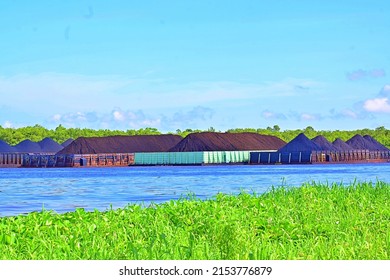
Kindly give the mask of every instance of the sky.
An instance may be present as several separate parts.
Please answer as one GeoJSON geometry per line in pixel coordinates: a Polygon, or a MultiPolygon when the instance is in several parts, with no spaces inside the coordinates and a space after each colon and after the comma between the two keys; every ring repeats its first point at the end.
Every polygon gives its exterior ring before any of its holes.
{"type": "Polygon", "coordinates": [[[264,128],[277,125],[282,129],[302,129],[309,126],[319,130],[349,130],[384,126],[390,129],[390,0],[323,1],[293,0],[188,1],[184,0],[154,1],[113,0],[109,1],[75,0],[60,1],[56,0],[5,0],[0,2],[0,123],[2,127],[20,127],[38,124],[52,129],[58,126],[100,129],[118,129],[122,130],[152,127],[164,132],[188,129],[207,129],[212,127],[219,132],[234,128],[264,128]]]}

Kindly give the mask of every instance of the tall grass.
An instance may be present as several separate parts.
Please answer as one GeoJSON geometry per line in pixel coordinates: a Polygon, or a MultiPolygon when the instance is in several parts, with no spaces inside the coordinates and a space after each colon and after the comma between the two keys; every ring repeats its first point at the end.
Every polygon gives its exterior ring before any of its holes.
{"type": "Polygon", "coordinates": [[[249,194],[229,195],[220,194],[211,200],[202,201],[195,198],[178,200],[148,207],[137,205],[130,205],[123,209],[111,210],[104,212],[86,212],[82,209],[78,209],[74,212],[59,214],[47,211],[29,214],[25,216],[7,217],[0,219],[0,259],[82,259],[86,260],[99,259],[272,259],[390,259],[390,184],[382,182],[374,183],[357,183],[347,186],[336,184],[327,185],[313,183],[305,184],[298,188],[274,188],[262,195],[249,194]]]}

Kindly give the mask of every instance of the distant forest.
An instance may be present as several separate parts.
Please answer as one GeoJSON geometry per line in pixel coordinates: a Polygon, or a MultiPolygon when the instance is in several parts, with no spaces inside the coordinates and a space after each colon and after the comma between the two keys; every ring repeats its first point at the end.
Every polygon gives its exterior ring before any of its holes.
{"type": "MultiPolygon", "coordinates": [[[[66,128],[60,125],[53,129],[48,129],[40,125],[30,126],[18,128],[4,128],[0,125],[0,139],[11,145],[15,145],[26,139],[37,142],[47,137],[51,138],[59,143],[63,142],[70,138],[75,139],[79,137],[97,137],[119,135],[151,135],[162,134],[155,128],[143,128],[136,130],[132,129],[124,131],[120,130],[101,129],[97,130],[85,128],[66,128]]],[[[291,141],[295,137],[302,132],[310,139],[318,135],[322,135],[332,142],[337,138],[339,138],[345,141],[357,134],[363,135],[369,135],[373,137],[381,143],[390,148],[390,130],[383,126],[372,129],[346,130],[316,130],[310,126],[303,129],[289,130],[282,130],[277,124],[272,127],[262,128],[240,128],[230,129],[222,132],[237,133],[242,132],[252,132],[267,135],[277,136],[287,142],[291,141]]],[[[170,133],[180,135],[184,137],[191,133],[207,131],[214,132],[220,132],[211,127],[206,130],[195,130],[191,129],[181,130],[179,129],[170,133]]]]}

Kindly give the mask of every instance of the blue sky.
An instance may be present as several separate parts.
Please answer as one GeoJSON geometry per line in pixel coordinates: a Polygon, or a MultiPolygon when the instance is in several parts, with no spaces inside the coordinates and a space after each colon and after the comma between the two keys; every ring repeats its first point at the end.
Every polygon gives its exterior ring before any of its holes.
{"type": "Polygon", "coordinates": [[[166,132],[189,128],[204,129],[211,127],[222,131],[238,127],[263,128],[277,124],[284,130],[311,127],[328,130],[390,127],[390,2],[385,0],[356,1],[291,1],[287,0],[193,1],[119,1],[28,1],[0,1],[0,125],[4,127],[17,127],[39,124],[49,128],[57,126],[120,129],[136,129],[144,127],[154,127],[166,132]]]}

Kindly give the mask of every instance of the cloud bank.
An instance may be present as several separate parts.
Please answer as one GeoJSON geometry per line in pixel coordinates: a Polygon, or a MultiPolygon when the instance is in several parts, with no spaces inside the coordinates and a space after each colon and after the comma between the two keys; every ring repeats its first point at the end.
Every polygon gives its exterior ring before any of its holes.
{"type": "Polygon", "coordinates": [[[197,106],[185,111],[174,112],[171,114],[163,114],[155,115],[147,114],[142,110],[132,111],[134,110],[123,110],[119,107],[115,108],[109,112],[104,113],[90,112],[81,112],[62,114],[53,114],[48,121],[52,124],[57,125],[61,124],[67,127],[79,127],[102,128],[119,129],[123,130],[132,129],[138,129],[146,127],[150,127],[167,130],[175,130],[178,128],[188,128],[211,120],[215,111],[210,108],[202,106],[197,106]]]}

